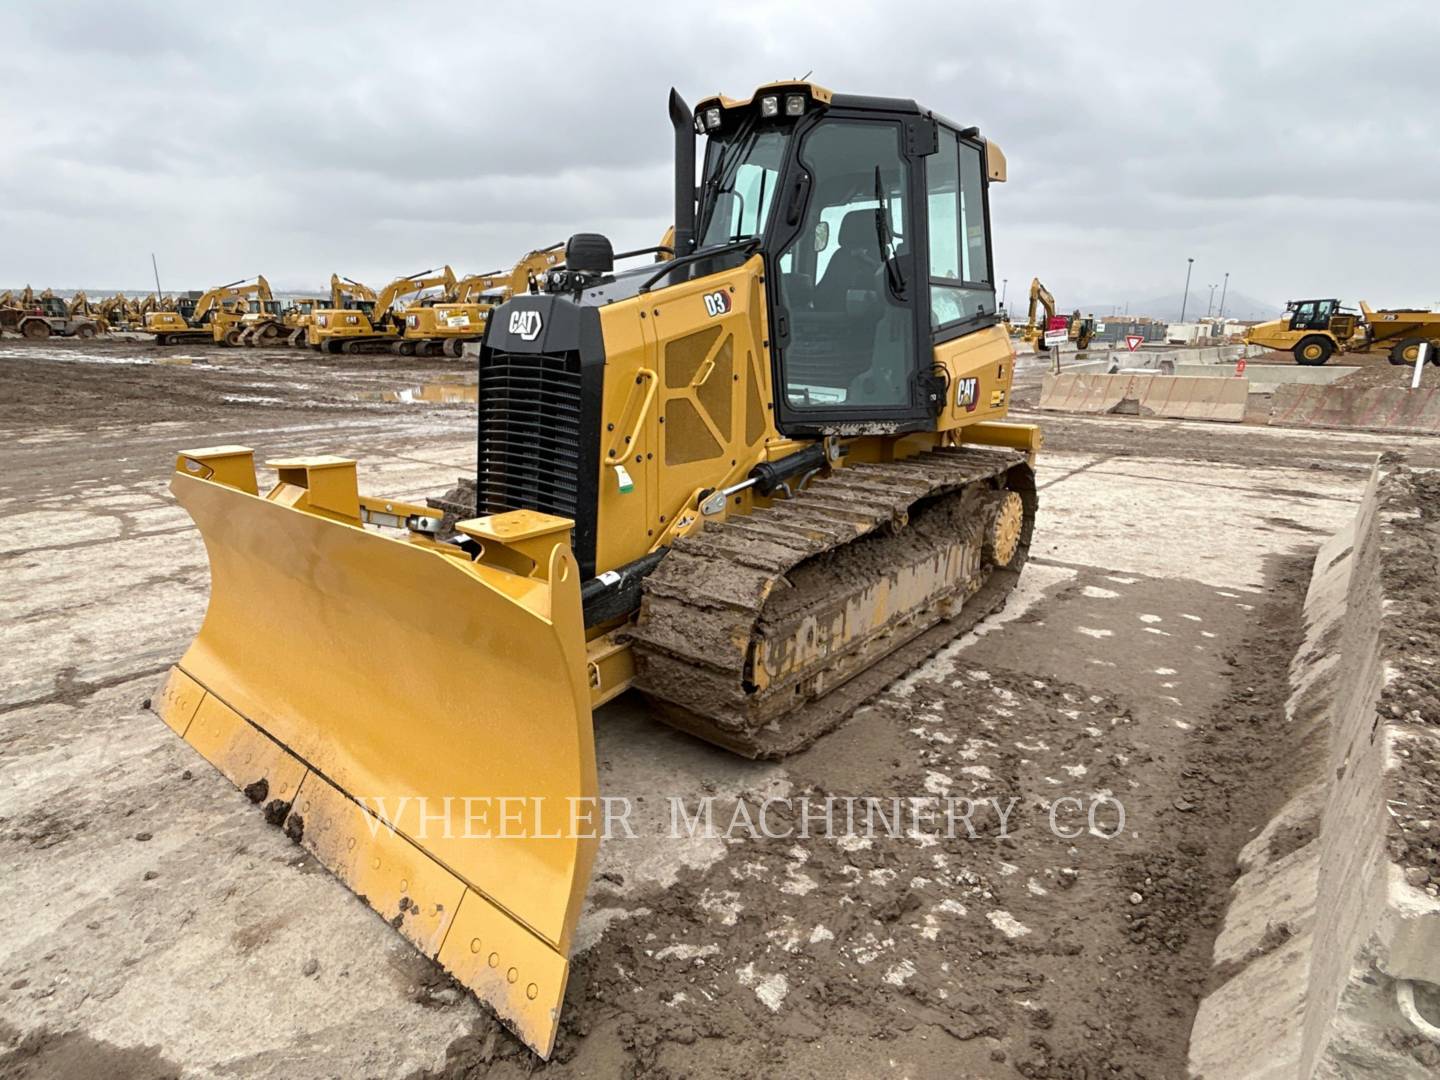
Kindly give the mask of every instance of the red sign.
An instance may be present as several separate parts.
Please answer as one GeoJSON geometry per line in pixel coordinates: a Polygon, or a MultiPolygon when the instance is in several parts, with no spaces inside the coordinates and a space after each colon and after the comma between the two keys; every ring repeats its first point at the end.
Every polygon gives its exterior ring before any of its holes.
{"type": "Polygon", "coordinates": [[[1068,330],[1069,323],[1067,317],[1063,316],[1053,316],[1048,319],[1047,326],[1047,330],[1051,331],[1064,330],[1068,330]]]}
{"type": "Polygon", "coordinates": [[[1127,335],[1124,340],[1129,351],[1136,351],[1144,341],[1143,337],[1139,335],[1127,335]]]}
{"type": "Polygon", "coordinates": [[[1235,375],[1238,377],[1243,376],[1246,368],[1246,359],[1242,357],[1236,362],[1235,375]]]}

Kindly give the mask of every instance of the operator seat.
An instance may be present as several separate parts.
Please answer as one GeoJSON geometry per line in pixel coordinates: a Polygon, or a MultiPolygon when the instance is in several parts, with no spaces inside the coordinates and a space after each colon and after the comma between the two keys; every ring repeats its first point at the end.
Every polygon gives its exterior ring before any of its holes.
{"type": "Polygon", "coordinates": [[[840,225],[837,250],[831,258],[815,290],[815,306],[818,311],[846,312],[848,295],[852,291],[873,291],[876,273],[880,266],[879,244],[876,234],[874,209],[852,210],[844,216],[840,225]]]}

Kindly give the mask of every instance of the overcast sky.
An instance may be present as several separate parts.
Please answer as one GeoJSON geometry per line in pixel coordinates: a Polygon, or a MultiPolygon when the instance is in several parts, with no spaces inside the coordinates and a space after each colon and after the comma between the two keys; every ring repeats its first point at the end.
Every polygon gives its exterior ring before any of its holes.
{"type": "Polygon", "coordinates": [[[154,250],[166,290],[203,287],[263,272],[277,288],[314,288],[334,271],[374,283],[448,262],[461,274],[491,269],[576,231],[604,231],[620,249],[654,243],[669,222],[670,141],[665,94],[673,83],[691,103],[714,90],[745,97],[760,82],[805,74],[835,90],[910,97],[957,121],[976,124],[1007,151],[1011,180],[992,195],[997,275],[1008,278],[1011,307],[1037,273],[1065,304],[1134,301],[1182,290],[1187,255],[1196,258],[1191,296],[1229,271],[1232,291],[1270,302],[1317,294],[1392,306],[1440,303],[1440,68],[1440,2],[1170,3],[804,3],[781,15],[776,4],[402,4],[252,4],[203,15],[206,5],[0,2],[0,285],[146,289],[154,250]]]}

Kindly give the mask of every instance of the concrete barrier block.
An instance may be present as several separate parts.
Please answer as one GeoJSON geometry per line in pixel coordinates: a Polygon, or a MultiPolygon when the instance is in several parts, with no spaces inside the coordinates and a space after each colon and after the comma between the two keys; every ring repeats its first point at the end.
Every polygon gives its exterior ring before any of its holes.
{"type": "Polygon", "coordinates": [[[1396,387],[1356,388],[1334,386],[1280,385],[1272,398],[1270,417],[1271,425],[1429,434],[1440,433],[1440,389],[1396,387]]]}
{"type": "Polygon", "coordinates": [[[1192,1034],[1190,1068],[1211,1077],[1373,1077],[1400,1080],[1440,1075],[1440,764],[1440,702],[1432,693],[1435,660],[1424,642],[1440,605],[1440,492],[1426,474],[1377,467],[1353,525],[1330,539],[1319,552],[1306,601],[1306,636],[1293,661],[1287,714],[1296,728],[1296,792],[1278,815],[1241,853],[1242,872],[1215,947],[1216,976],[1222,984],[1202,1002],[1192,1034]]]}
{"type": "Polygon", "coordinates": [[[1320,851],[1318,843],[1312,841],[1243,875],[1233,886],[1234,897],[1214,946],[1214,962],[1217,969],[1240,968],[1298,935],[1310,930],[1315,911],[1320,851]]]}
{"type": "Polygon", "coordinates": [[[1047,375],[1042,385],[1040,408],[1044,410],[1097,414],[1108,413],[1235,422],[1243,421],[1248,393],[1247,380],[1228,377],[1187,377],[1131,372],[1112,374],[1089,372],[1068,372],[1047,375]]]}
{"type": "Polygon", "coordinates": [[[1304,989],[1308,981],[1312,948],[1309,933],[1303,933],[1286,944],[1258,958],[1245,969],[1243,977],[1232,978],[1201,1000],[1192,1029],[1189,1059],[1190,1075],[1215,1080],[1297,1080],[1304,1016],[1304,989]]]}
{"type": "Polygon", "coordinates": [[[1248,381],[1243,378],[1219,376],[1193,377],[1153,376],[1140,405],[1157,415],[1169,418],[1238,422],[1243,421],[1248,397],[1248,381]]]}

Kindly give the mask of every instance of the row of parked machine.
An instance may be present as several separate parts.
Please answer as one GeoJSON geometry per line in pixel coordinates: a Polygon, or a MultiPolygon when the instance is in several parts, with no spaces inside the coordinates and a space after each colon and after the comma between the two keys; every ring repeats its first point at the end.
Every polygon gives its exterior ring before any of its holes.
{"type": "Polygon", "coordinates": [[[329,296],[277,298],[264,274],[178,296],[112,297],[93,303],[82,292],[64,300],[48,290],[37,295],[28,287],[20,293],[0,293],[0,326],[37,341],[56,336],[90,337],[113,331],[134,331],[150,336],[157,345],[195,344],[306,347],[332,353],[391,352],[403,355],[461,355],[465,344],[481,340],[490,310],[517,292],[522,292],[564,261],[563,244],[531,251],[509,269],[460,277],[448,266],[396,278],[378,291],[350,278],[332,273],[329,296]]]}

